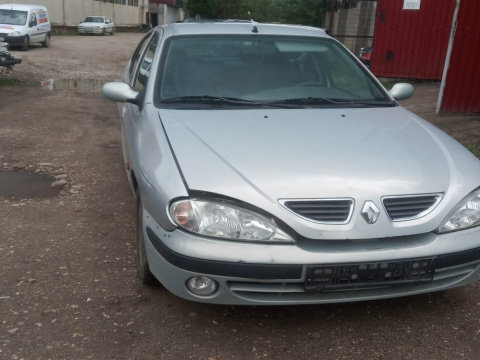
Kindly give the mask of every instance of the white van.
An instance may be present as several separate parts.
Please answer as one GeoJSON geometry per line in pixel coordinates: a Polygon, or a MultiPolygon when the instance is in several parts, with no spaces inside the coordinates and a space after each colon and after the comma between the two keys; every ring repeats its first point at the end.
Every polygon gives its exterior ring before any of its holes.
{"type": "Polygon", "coordinates": [[[17,46],[22,48],[22,50],[27,51],[29,44],[36,43],[40,43],[45,47],[50,46],[51,28],[51,24],[47,9],[43,6],[37,5],[6,3],[8,4],[0,4],[0,41],[8,43],[10,47],[17,46]]]}

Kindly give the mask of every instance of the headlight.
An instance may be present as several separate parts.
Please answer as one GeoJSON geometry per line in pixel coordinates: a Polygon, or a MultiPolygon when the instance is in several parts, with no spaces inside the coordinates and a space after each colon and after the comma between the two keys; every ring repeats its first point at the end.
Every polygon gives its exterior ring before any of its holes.
{"type": "Polygon", "coordinates": [[[476,189],[473,193],[469,194],[466,198],[461,201],[454,211],[454,212],[449,215],[444,223],[439,227],[438,232],[442,233],[466,229],[471,227],[480,226],[480,189],[476,189]]]}
{"type": "Polygon", "coordinates": [[[291,243],[295,241],[292,238],[277,227],[272,220],[250,211],[225,203],[203,200],[182,200],[174,203],[170,206],[170,214],[173,220],[182,228],[195,233],[206,236],[227,239],[250,241],[275,242],[286,242],[291,243]]]}
{"type": "Polygon", "coordinates": [[[18,31],[14,31],[10,33],[6,36],[20,36],[21,34],[22,33],[18,31]]]}

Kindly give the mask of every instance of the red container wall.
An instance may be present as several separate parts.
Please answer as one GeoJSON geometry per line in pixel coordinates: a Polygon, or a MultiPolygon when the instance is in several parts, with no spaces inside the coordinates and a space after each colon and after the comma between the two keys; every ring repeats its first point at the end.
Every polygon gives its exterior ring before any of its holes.
{"type": "Polygon", "coordinates": [[[442,102],[441,110],[452,112],[480,112],[480,24],[479,20],[480,12],[480,2],[477,0],[461,0],[451,58],[446,80],[446,85],[442,102]]]}
{"type": "Polygon", "coordinates": [[[446,55],[455,4],[455,0],[421,0],[420,10],[403,10],[404,0],[378,0],[371,69],[376,76],[430,79],[441,79],[446,55]]]}

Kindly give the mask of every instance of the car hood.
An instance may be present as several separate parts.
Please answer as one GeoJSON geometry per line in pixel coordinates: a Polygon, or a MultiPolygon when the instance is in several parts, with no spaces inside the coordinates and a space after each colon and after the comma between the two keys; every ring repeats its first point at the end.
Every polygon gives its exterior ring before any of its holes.
{"type": "Polygon", "coordinates": [[[19,31],[23,29],[25,27],[23,26],[12,25],[0,24],[0,32],[5,33],[10,33],[14,31],[19,31]]]}
{"type": "MultiPolygon", "coordinates": [[[[478,177],[478,160],[467,156],[471,164],[464,162],[465,152],[462,146],[436,128],[401,107],[392,108],[271,110],[198,110],[160,110],[160,116],[181,172],[189,189],[224,195],[258,206],[279,217],[297,230],[296,221],[310,229],[339,230],[339,226],[311,224],[294,216],[279,205],[280,199],[350,198],[354,200],[357,214],[364,202],[369,200],[381,206],[381,197],[411,194],[444,193],[444,200],[435,210],[447,213],[463,195],[451,190],[465,184],[464,174],[475,168],[478,177]]],[[[405,225],[391,224],[384,231],[386,237],[434,229],[440,220],[428,218],[409,223],[417,230],[408,229],[405,225]]],[[[377,236],[373,226],[365,227],[366,222],[358,229],[358,218],[354,216],[351,222],[342,228],[354,237],[377,236]]],[[[303,235],[311,237],[325,237],[303,228],[303,235]]]]}

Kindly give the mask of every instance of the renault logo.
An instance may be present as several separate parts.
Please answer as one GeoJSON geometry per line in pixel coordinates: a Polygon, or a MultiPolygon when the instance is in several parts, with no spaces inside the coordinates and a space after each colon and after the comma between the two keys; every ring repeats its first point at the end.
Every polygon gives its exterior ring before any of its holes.
{"type": "Polygon", "coordinates": [[[373,224],[377,221],[380,214],[380,211],[375,204],[371,201],[366,201],[361,212],[362,217],[363,217],[368,224],[373,224]]]}

